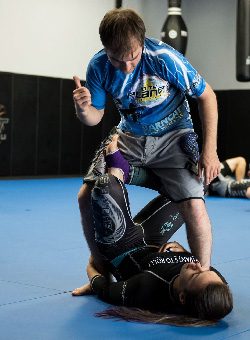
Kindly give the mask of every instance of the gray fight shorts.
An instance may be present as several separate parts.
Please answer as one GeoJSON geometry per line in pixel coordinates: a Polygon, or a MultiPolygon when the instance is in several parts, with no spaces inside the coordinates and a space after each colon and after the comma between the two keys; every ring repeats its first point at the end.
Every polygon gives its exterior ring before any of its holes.
{"type": "Polygon", "coordinates": [[[84,183],[95,181],[98,177],[106,172],[105,153],[105,149],[112,139],[112,137],[115,133],[119,133],[118,146],[126,160],[127,159],[131,166],[130,171],[130,177],[128,183],[141,186],[149,187],[156,190],[163,195],[175,202],[178,202],[189,199],[194,198],[204,199],[204,189],[202,180],[197,176],[199,152],[197,141],[197,136],[192,129],[186,129],[176,130],[159,137],[147,136],[137,136],[121,131],[120,129],[114,128],[106,139],[102,142],[100,147],[96,152],[92,162],[84,178],[84,183]]]}

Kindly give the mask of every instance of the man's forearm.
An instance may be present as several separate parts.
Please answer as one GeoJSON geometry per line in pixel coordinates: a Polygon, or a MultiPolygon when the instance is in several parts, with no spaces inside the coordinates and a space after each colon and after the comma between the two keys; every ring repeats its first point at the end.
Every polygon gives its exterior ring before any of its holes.
{"type": "Polygon", "coordinates": [[[196,256],[199,260],[202,266],[207,269],[209,268],[211,259],[212,243],[212,232],[209,217],[206,210],[204,201],[200,199],[185,200],[178,205],[186,225],[186,228],[188,241],[192,254],[196,256]]]}
{"type": "Polygon", "coordinates": [[[201,113],[202,128],[203,144],[203,152],[216,152],[217,150],[217,134],[218,118],[218,114],[216,109],[214,112],[210,112],[209,114],[205,114],[201,113]]]}
{"type": "Polygon", "coordinates": [[[206,90],[202,96],[198,99],[199,111],[200,118],[202,123],[203,145],[203,150],[208,152],[217,149],[217,134],[218,116],[218,112],[216,96],[211,87],[207,84],[206,90]]]}
{"type": "Polygon", "coordinates": [[[79,119],[80,121],[86,125],[91,126],[97,125],[101,120],[103,116],[104,112],[104,109],[100,110],[98,110],[94,107],[93,106],[89,106],[88,108],[83,111],[79,110],[76,109],[76,115],[79,119]]]}
{"type": "Polygon", "coordinates": [[[211,258],[212,246],[212,233],[211,228],[209,224],[199,226],[199,229],[198,227],[191,224],[189,224],[187,228],[187,235],[188,241],[192,254],[196,256],[199,260],[202,266],[207,269],[210,267],[211,258]]]}

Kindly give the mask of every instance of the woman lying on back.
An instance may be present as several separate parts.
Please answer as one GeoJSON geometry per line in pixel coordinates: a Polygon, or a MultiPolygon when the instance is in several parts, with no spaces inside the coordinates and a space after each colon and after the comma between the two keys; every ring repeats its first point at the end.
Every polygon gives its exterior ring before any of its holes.
{"type": "Polygon", "coordinates": [[[74,290],[72,295],[81,295],[93,293],[106,302],[118,306],[96,314],[102,317],[113,317],[128,320],[186,326],[205,325],[211,325],[230,313],[233,307],[232,295],[228,286],[222,275],[213,268],[204,271],[197,258],[176,242],[166,243],[177,229],[182,225],[183,221],[174,203],[163,199],[146,207],[132,220],[127,193],[118,170],[111,166],[111,172],[117,175],[107,174],[102,176],[98,179],[92,192],[92,203],[95,225],[95,235],[96,243],[109,271],[113,274],[118,282],[111,282],[95,268],[94,262],[91,257],[87,268],[87,272],[90,283],[74,290]]]}

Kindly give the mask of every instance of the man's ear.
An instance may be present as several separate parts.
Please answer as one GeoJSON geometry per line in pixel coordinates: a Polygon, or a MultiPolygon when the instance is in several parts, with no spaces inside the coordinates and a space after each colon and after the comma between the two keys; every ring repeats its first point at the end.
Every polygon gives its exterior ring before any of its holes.
{"type": "Polygon", "coordinates": [[[179,300],[182,305],[186,304],[185,303],[185,294],[182,290],[179,294],[179,300]]]}

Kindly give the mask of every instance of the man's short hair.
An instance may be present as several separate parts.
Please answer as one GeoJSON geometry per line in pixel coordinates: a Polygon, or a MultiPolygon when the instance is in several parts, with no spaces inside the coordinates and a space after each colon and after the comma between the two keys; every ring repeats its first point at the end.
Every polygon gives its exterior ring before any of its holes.
{"type": "Polygon", "coordinates": [[[146,29],[143,21],[139,15],[134,11],[130,9],[114,9],[106,13],[100,24],[99,29],[100,38],[102,43],[104,47],[114,53],[122,56],[131,50],[133,38],[137,40],[142,47],[144,43],[146,29]]]}

